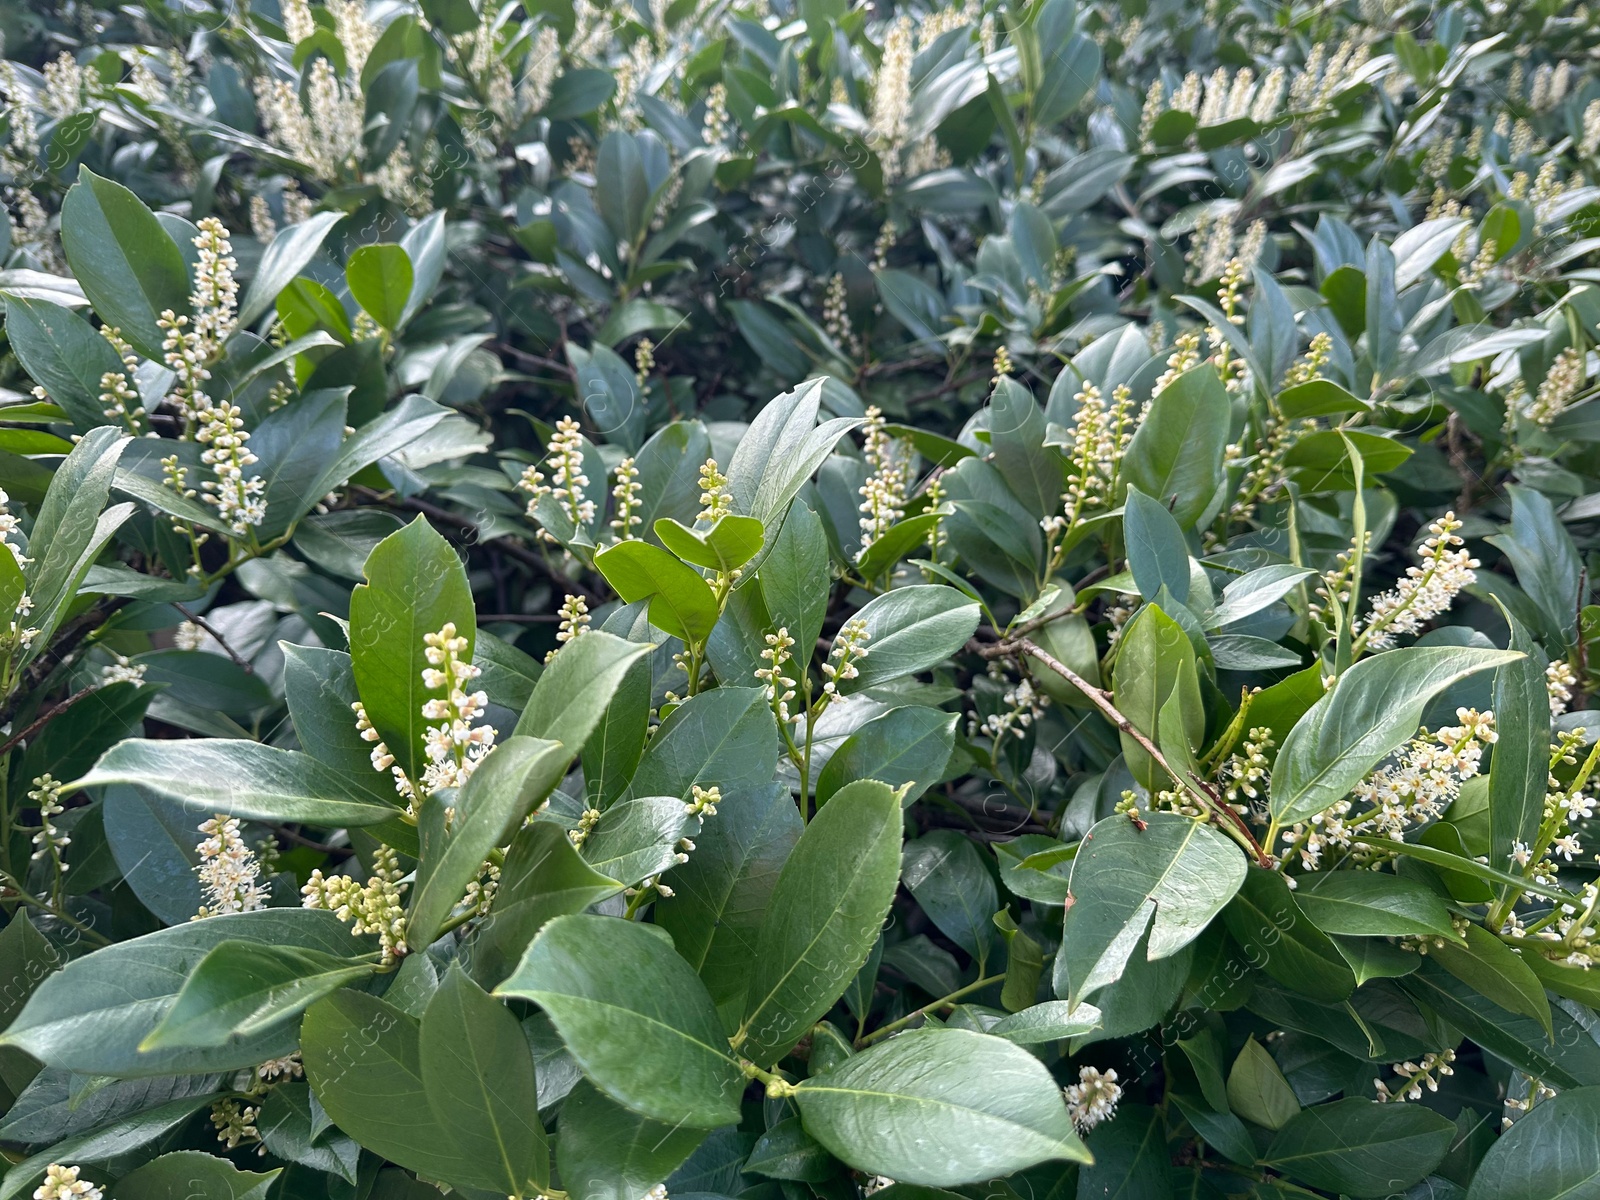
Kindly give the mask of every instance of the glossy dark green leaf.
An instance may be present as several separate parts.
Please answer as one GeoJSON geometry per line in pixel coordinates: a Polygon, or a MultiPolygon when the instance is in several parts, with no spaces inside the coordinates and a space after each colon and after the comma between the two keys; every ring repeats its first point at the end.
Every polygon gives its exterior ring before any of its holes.
{"type": "Polygon", "coordinates": [[[128,189],[85,168],[61,205],[61,240],[71,271],[103,322],[113,327],[146,358],[161,361],[164,335],[157,322],[165,309],[181,316],[189,314],[189,275],[184,253],[154,214],[128,189]]]}
{"type": "Polygon", "coordinates": [[[910,784],[902,804],[909,805],[944,778],[955,744],[958,715],[919,705],[906,705],[893,708],[863,725],[836,749],[817,777],[815,792],[819,806],[852,779],[875,778],[897,788],[910,784]]]}
{"type": "Polygon", "coordinates": [[[239,320],[241,325],[249,326],[273,304],[279,292],[310,263],[330,230],[346,214],[336,211],[326,211],[314,214],[306,220],[289,225],[278,231],[267,246],[240,303],[239,320]]]}
{"type": "Polygon", "coordinates": [[[140,1042],[140,1051],[216,1048],[256,1038],[293,1018],[327,993],[370,977],[374,963],[354,962],[315,950],[240,940],[222,942],[213,947],[192,971],[159,1025],[140,1042]]]}
{"type": "Polygon", "coordinates": [[[619,1103],[656,1120],[706,1129],[737,1121],[744,1080],[730,1052],[712,1001],[690,966],[664,940],[630,921],[591,915],[557,917],[543,928],[513,974],[496,992],[531,1000],[546,1011],[589,1080],[619,1103]]]}
{"type": "Polygon", "coordinates": [[[572,755],[561,743],[528,737],[513,737],[497,747],[477,767],[457,795],[455,819],[441,844],[424,838],[423,855],[408,915],[407,937],[424,947],[438,937],[469,883],[478,876],[489,853],[509,841],[529,812],[558,784],[572,755]]]}
{"type": "Polygon", "coordinates": [[[1130,483],[1168,507],[1181,528],[1188,529],[1202,515],[1221,481],[1223,457],[1229,427],[1229,399],[1215,368],[1206,364],[1181,374],[1152,400],[1128,448],[1123,468],[1130,483]]]}
{"type": "Polygon", "coordinates": [[[1583,1197],[1600,1190],[1600,1143],[1592,1136],[1600,1117],[1600,1088],[1584,1087],[1542,1100],[1497,1139],[1474,1174],[1466,1200],[1545,1200],[1550,1197],[1583,1197]]]}
{"type": "Polygon", "coordinates": [[[799,839],[804,826],[788,788],[777,783],[725,795],[716,815],[706,815],[688,862],[673,869],[670,880],[674,896],[656,901],[653,919],[671,934],[678,951],[697,972],[719,1007],[741,1007],[762,923],[783,865],[799,839]]]}
{"type": "Polygon", "coordinates": [[[1064,1001],[1056,1000],[1032,1005],[1003,1018],[992,1026],[988,1032],[1019,1045],[1030,1045],[1078,1037],[1093,1031],[1103,1020],[1101,1009],[1089,1004],[1070,1006],[1064,1001]]]}
{"type": "Polygon", "coordinates": [[[1045,446],[1045,417],[1025,386],[1006,375],[997,381],[990,401],[989,429],[995,464],[1006,478],[1013,494],[1040,519],[1060,510],[1065,479],[1063,460],[1056,452],[1045,446]]]}
{"type": "Polygon", "coordinates": [[[821,632],[829,594],[817,584],[829,571],[829,549],[820,518],[803,500],[792,504],[760,570],[759,586],[775,627],[786,627],[800,648],[814,646],[821,632]]]}
{"type": "Polygon", "coordinates": [[[235,940],[301,948],[349,960],[373,948],[357,939],[330,912],[301,909],[271,909],[215,917],[163,930],[97,950],[45,979],[0,1041],[19,1048],[46,1064],[83,1073],[131,1077],[239,1069],[290,1053],[295,1047],[294,1029],[279,1028],[227,1047],[140,1052],[139,1046],[172,1007],[188,974],[218,943],[235,940]]]}
{"type": "Polygon", "coordinates": [[[779,1060],[837,1000],[872,950],[894,895],[900,872],[902,816],[898,797],[887,784],[863,779],[840,790],[813,818],[782,868],[757,939],[743,1018],[733,1040],[740,1053],[760,1065],[779,1060]]]}
{"type": "Polygon", "coordinates": [[[839,685],[843,693],[858,691],[934,666],[958,651],[975,632],[980,616],[979,606],[955,589],[941,585],[912,585],[877,596],[855,615],[867,629],[867,655],[858,661],[858,676],[839,685]]]}
{"type": "Polygon", "coordinates": [[[200,1095],[168,1102],[143,1112],[120,1119],[91,1132],[68,1139],[10,1167],[0,1185],[0,1200],[18,1200],[33,1193],[33,1188],[44,1178],[48,1165],[63,1160],[81,1166],[93,1166],[118,1160],[141,1150],[183,1125],[198,1111],[210,1106],[214,1096],[200,1095]]]}
{"type": "Polygon", "coordinates": [[[10,295],[5,299],[6,329],[13,352],[28,374],[70,416],[73,423],[83,432],[105,423],[103,407],[99,399],[103,374],[123,370],[123,365],[105,337],[74,311],[48,301],[10,295]]]}
{"type": "Polygon", "coordinates": [[[278,749],[255,742],[217,738],[177,740],[129,740],[115,745],[75,787],[131,784],[184,806],[200,820],[221,811],[244,819],[278,822],[301,822],[331,827],[370,825],[396,818],[399,804],[386,805],[367,794],[358,794],[340,774],[305,753],[278,749]]]}
{"type": "MultiPolygon", "coordinates": [[[[1137,729],[1160,746],[1181,744],[1193,749],[1203,735],[1205,720],[1193,645],[1181,626],[1155,603],[1144,606],[1123,631],[1113,678],[1113,689],[1117,707],[1137,729]],[[1160,719],[1164,711],[1172,711],[1181,717],[1179,730],[1163,730],[1160,719]]],[[[1168,775],[1138,741],[1124,733],[1119,734],[1125,760],[1132,775],[1150,791],[1172,786],[1168,775]]]]}
{"type": "Polygon", "coordinates": [[[1514,617],[1507,617],[1511,630],[1510,649],[1522,652],[1524,658],[1501,665],[1495,674],[1494,707],[1497,738],[1491,756],[1489,778],[1489,865],[1510,870],[1514,844],[1533,845],[1543,818],[1551,740],[1551,716],[1542,658],[1527,631],[1514,617]]]}
{"type": "Polygon", "coordinates": [[[1512,500],[1511,522],[1507,532],[1487,539],[1507,556],[1515,569],[1520,586],[1535,603],[1549,633],[1563,646],[1570,645],[1575,636],[1578,610],[1581,604],[1580,587],[1582,568],[1580,556],[1549,498],[1540,492],[1524,486],[1511,485],[1507,488],[1512,500]]]}
{"type": "Polygon", "coordinates": [[[424,638],[451,623],[469,644],[464,659],[470,661],[476,625],[472,596],[464,568],[454,549],[422,517],[380,542],[366,561],[366,581],[354,589],[350,602],[349,639],[356,682],[368,718],[408,778],[419,780],[426,760],[423,706],[435,694],[425,687],[422,673],[428,666],[424,638]]]}
{"type": "Polygon", "coordinates": [[[995,883],[976,845],[955,830],[936,830],[905,844],[902,858],[901,879],[926,914],[943,934],[980,961],[986,960],[994,929],[991,917],[1000,905],[995,883]]]}
{"type": "Polygon", "coordinates": [[[1430,955],[1434,961],[1467,984],[1486,999],[1511,1012],[1530,1017],[1542,1024],[1548,1033],[1552,1031],[1552,1018],[1550,1006],[1539,978],[1513,950],[1480,925],[1468,924],[1464,944],[1453,941],[1431,948],[1430,955]]]}
{"type": "Polygon", "coordinates": [[[777,727],[763,689],[725,686],[701,693],[679,705],[659,726],[649,740],[629,789],[635,795],[672,795],[688,800],[695,785],[720,787],[727,793],[734,789],[764,786],[772,780],[778,757],[777,727]]]}
{"type": "Polygon", "coordinates": [[[550,1167],[545,1131],[539,1121],[534,1060],[519,1024],[505,1005],[484,993],[457,965],[450,967],[421,1020],[418,1045],[423,1085],[437,1125],[461,1150],[461,1165],[445,1178],[453,1183],[523,1196],[549,1187],[550,1167]]]}
{"type": "Polygon", "coordinates": [[[373,996],[344,989],[310,1007],[302,1025],[300,1046],[314,1097],[338,1127],[366,1148],[391,1161],[433,1179],[447,1179],[463,1167],[463,1152],[434,1116],[423,1077],[418,1022],[401,1010],[373,996]]]}
{"type": "Polygon", "coordinates": [[[636,1200],[665,1179],[693,1153],[706,1136],[705,1130],[651,1119],[620,1106],[585,1081],[578,1082],[562,1106],[557,1157],[564,1187],[575,1200],[636,1200]]]}
{"type": "Polygon", "coordinates": [[[982,1181],[1054,1159],[1085,1161],[1090,1157],[1072,1128],[1059,1087],[1036,1057],[1004,1039],[961,1030],[926,1029],[903,1033],[800,1085],[795,1097],[806,1132],[846,1163],[868,1173],[886,1175],[903,1183],[944,1186],[982,1181]]]}
{"type": "Polygon", "coordinates": [[[1140,592],[1147,599],[1155,599],[1164,586],[1180,604],[1187,603],[1190,589],[1190,573],[1188,549],[1181,529],[1166,506],[1130,485],[1125,503],[1124,530],[1129,565],[1140,592]]]}
{"type": "Polygon", "coordinates": [[[208,1200],[265,1200],[282,1168],[261,1172],[242,1171],[226,1159],[197,1151],[177,1151],[159,1157],[123,1176],[110,1190],[111,1200],[166,1200],[170,1197],[203,1195],[208,1200]]]}
{"type": "Polygon", "coordinates": [[[1125,816],[1115,815],[1096,824],[1072,863],[1070,903],[1063,926],[1064,944],[1055,964],[1056,995],[1073,1003],[1120,977],[1139,937],[1149,928],[1148,958],[1155,961],[1176,953],[1196,938],[1233,897],[1246,876],[1244,856],[1236,845],[1206,824],[1170,813],[1150,813],[1143,831],[1125,816]]]}
{"type": "Polygon", "coordinates": [[[1428,1175],[1449,1150],[1456,1133],[1453,1121],[1419,1104],[1394,1105],[1353,1098],[1305,1109],[1280,1130],[1265,1154],[1265,1162],[1297,1182],[1356,1197],[1382,1197],[1398,1193],[1428,1175]]]}
{"type": "Polygon", "coordinates": [[[1341,798],[1379,762],[1415,734],[1428,701],[1454,683],[1474,673],[1514,661],[1514,652],[1462,647],[1414,647],[1389,651],[1357,662],[1290,730],[1277,756],[1271,784],[1271,812],[1280,824],[1307,820],[1341,798]]]}
{"type": "Polygon", "coordinates": [[[1331,940],[1305,916],[1281,873],[1253,867],[1246,872],[1242,885],[1223,913],[1229,934],[1245,949],[1249,962],[1295,991],[1325,1002],[1337,1002],[1348,997],[1356,984],[1353,975],[1331,940]]]}
{"type": "Polygon", "coordinates": [[[1429,935],[1454,939],[1456,935],[1445,903],[1423,884],[1406,878],[1361,871],[1338,871],[1305,875],[1294,897],[1304,915],[1323,933],[1358,936],[1414,936],[1429,935]]]}

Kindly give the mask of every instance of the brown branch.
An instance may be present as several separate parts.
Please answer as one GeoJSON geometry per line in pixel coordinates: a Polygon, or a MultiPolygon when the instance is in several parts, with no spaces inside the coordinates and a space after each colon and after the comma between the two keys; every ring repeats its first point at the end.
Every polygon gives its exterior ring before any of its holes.
{"type": "MultiPolygon", "coordinates": [[[[1030,640],[1022,638],[1001,641],[993,644],[978,644],[974,647],[981,656],[992,659],[1008,655],[1027,655],[1068,681],[1088,699],[1122,732],[1132,739],[1177,783],[1185,780],[1168,762],[1155,744],[1118,710],[1107,693],[1089,682],[1030,640]]],[[[1192,773],[1188,773],[1187,782],[1199,791],[1215,814],[1228,822],[1244,838],[1260,866],[1270,866],[1271,860],[1241,817],[1218,796],[1212,787],[1192,773]]]]}
{"type": "Polygon", "coordinates": [[[203,618],[181,603],[174,602],[172,606],[178,610],[189,622],[195,625],[217,641],[228,657],[247,674],[254,674],[252,665],[237,653],[218,630],[203,618]]]}
{"type": "Polygon", "coordinates": [[[0,757],[4,757],[7,753],[39,731],[61,714],[82,700],[98,691],[99,687],[90,687],[77,692],[44,713],[22,730],[16,733],[0,745],[0,757]]]}

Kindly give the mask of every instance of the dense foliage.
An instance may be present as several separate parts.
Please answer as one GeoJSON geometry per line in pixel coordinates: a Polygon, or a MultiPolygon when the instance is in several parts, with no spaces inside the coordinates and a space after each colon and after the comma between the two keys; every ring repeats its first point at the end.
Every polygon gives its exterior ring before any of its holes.
{"type": "Polygon", "coordinates": [[[1600,18],[1554,0],[1308,3],[1028,0],[847,8],[843,0],[513,0],[176,0],[109,8],[68,0],[0,11],[0,189],[9,217],[0,251],[0,1030],[0,1200],[748,1197],[752,1200],[1400,1196],[1509,1200],[1600,1195],[1600,884],[1589,823],[1600,795],[1600,608],[1588,604],[1600,541],[1599,275],[1600,18]]]}

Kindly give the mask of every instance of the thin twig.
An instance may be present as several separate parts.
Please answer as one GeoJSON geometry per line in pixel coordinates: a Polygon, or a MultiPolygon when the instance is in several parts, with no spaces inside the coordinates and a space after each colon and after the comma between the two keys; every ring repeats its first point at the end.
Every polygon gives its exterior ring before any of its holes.
{"type": "Polygon", "coordinates": [[[18,745],[31,737],[60,715],[83,699],[98,691],[99,687],[90,687],[82,690],[70,696],[59,704],[48,710],[21,731],[13,735],[0,746],[0,759],[18,745]]]}
{"type": "Polygon", "coordinates": [[[213,625],[181,603],[174,602],[172,606],[178,610],[189,622],[195,625],[214,639],[236,665],[248,674],[254,674],[253,666],[233,649],[222,634],[213,625]]]}
{"type": "MultiPolygon", "coordinates": [[[[1093,685],[1030,640],[1023,638],[1005,640],[991,644],[976,644],[974,648],[982,656],[990,659],[1010,655],[1027,655],[1067,680],[1097,707],[1118,729],[1131,738],[1176,782],[1183,783],[1184,779],[1167,761],[1155,744],[1118,710],[1107,693],[1093,685]]],[[[1215,814],[1225,820],[1243,839],[1262,867],[1270,866],[1272,861],[1243,820],[1214,791],[1207,783],[1190,773],[1186,781],[1199,791],[1215,814]]]]}

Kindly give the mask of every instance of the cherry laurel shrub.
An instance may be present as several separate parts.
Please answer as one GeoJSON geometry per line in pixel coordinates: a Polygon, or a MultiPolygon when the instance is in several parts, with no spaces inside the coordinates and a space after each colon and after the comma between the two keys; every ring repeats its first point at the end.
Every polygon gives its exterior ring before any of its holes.
{"type": "Polygon", "coordinates": [[[1,70],[0,669],[0,1199],[679,1200],[1403,1197],[1529,1200],[1600,1195],[1600,984],[1593,819],[1600,759],[1597,412],[1600,101],[1594,14],[1557,3],[971,1],[964,4],[253,1],[122,4],[9,5],[1,70]]]}

